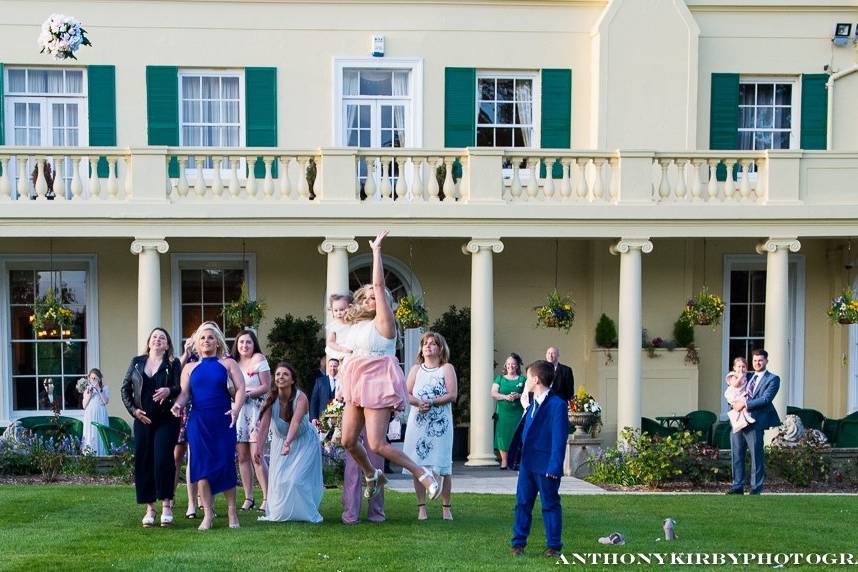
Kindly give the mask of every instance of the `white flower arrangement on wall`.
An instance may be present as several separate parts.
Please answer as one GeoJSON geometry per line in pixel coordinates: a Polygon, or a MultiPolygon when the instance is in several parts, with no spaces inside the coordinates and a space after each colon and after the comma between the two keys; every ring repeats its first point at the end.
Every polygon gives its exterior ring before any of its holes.
{"type": "Polygon", "coordinates": [[[63,60],[68,58],[77,59],[74,54],[81,46],[88,46],[92,45],[80,23],[76,18],[59,14],[52,14],[42,25],[38,41],[41,48],[40,53],[47,53],[57,60],[63,60]]]}

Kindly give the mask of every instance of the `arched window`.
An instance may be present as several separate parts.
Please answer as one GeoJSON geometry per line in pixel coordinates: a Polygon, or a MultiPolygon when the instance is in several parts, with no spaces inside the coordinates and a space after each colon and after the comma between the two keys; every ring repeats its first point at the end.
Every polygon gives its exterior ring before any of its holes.
{"type": "MultiPolygon", "coordinates": [[[[395,301],[410,294],[422,299],[422,287],[408,265],[395,258],[384,255],[383,260],[386,286],[391,292],[395,301]]],[[[372,265],[372,259],[371,254],[363,254],[350,258],[349,264],[349,289],[353,292],[363,285],[371,283],[372,265]]]]}

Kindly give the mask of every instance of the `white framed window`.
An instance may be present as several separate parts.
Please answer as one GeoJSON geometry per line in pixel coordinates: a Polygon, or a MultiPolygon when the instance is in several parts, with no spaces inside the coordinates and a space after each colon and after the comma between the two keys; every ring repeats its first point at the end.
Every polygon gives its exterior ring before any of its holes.
{"type": "MultiPolygon", "coordinates": [[[[189,147],[240,147],[244,145],[245,137],[245,127],[243,72],[239,70],[207,70],[189,69],[178,71],[180,105],[179,103],[180,146],[189,147]]],[[[196,165],[193,158],[189,158],[186,168],[195,169],[196,165]]],[[[207,157],[204,169],[212,169],[212,160],[207,157]]],[[[222,168],[228,169],[228,165],[225,161],[222,168]]]]}
{"type": "Polygon", "coordinates": [[[528,148],[537,146],[539,118],[538,76],[537,72],[517,72],[481,71],[477,73],[476,116],[476,147],[528,148]]]}
{"type": "MultiPolygon", "coordinates": [[[[758,255],[737,254],[724,256],[724,273],[723,286],[725,309],[722,332],[722,379],[732,367],[732,360],[736,357],[745,357],[750,367],[752,350],[765,346],[766,259],[758,255]]],[[[802,407],[804,402],[804,353],[805,259],[801,254],[789,254],[789,304],[787,354],[787,372],[790,380],[786,404],[802,407]]],[[[730,409],[721,390],[722,419],[726,419],[726,412],[730,409]]]]}
{"type": "Polygon", "coordinates": [[[254,253],[240,254],[222,253],[204,254],[179,253],[171,255],[171,281],[173,312],[172,332],[177,346],[190,336],[203,321],[213,321],[219,324],[229,341],[238,331],[226,329],[222,314],[225,305],[238,300],[242,284],[247,281],[249,298],[255,299],[256,293],[255,275],[256,267],[256,259],[254,253]]]}
{"type": "Polygon", "coordinates": [[[0,323],[3,329],[0,363],[6,382],[2,395],[7,396],[6,403],[0,396],[0,416],[11,419],[39,412],[49,414],[52,403],[60,403],[65,414],[80,417],[82,413],[81,395],[75,389],[76,381],[99,363],[97,270],[96,257],[89,255],[34,256],[11,255],[0,257],[0,323]],[[74,314],[74,323],[66,330],[34,330],[32,305],[37,297],[43,296],[52,285],[74,314]]]}
{"type": "Polygon", "coordinates": [[[371,58],[365,59],[353,59],[335,58],[333,68],[335,90],[333,100],[334,118],[333,142],[334,146],[386,148],[397,147],[418,147],[422,145],[422,111],[423,69],[422,59],[371,58]]]}
{"type": "MultiPolygon", "coordinates": [[[[86,70],[82,68],[52,68],[10,67],[5,70],[6,91],[4,95],[5,123],[2,127],[5,131],[7,145],[45,147],[88,146],[88,116],[86,70]]],[[[51,173],[47,180],[55,180],[55,172],[59,169],[65,182],[65,189],[69,189],[72,176],[72,163],[70,158],[55,157],[48,161],[51,173]]],[[[89,177],[87,161],[81,161],[79,176],[84,184],[89,177]]],[[[11,160],[10,172],[16,179],[13,190],[17,188],[17,161],[11,160]]],[[[33,161],[28,161],[26,172],[31,176],[36,167],[33,161]]]]}
{"type": "Polygon", "coordinates": [[[739,90],[739,149],[746,150],[787,149],[795,149],[799,147],[800,121],[799,105],[800,91],[800,83],[797,78],[761,78],[747,77],[740,79],[739,90]]]}

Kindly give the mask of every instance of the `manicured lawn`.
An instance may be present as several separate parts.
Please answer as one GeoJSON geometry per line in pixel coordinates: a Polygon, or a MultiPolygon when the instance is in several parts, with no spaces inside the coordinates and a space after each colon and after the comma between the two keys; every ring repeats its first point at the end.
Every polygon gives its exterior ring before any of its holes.
{"type": "MultiPolygon", "coordinates": [[[[256,515],[241,513],[242,530],[228,530],[225,517],[216,519],[216,528],[204,534],[195,530],[199,521],[178,520],[174,529],[142,529],[138,523],[143,513],[133,502],[133,489],[128,486],[53,486],[25,485],[0,487],[0,570],[170,570],[187,569],[224,570],[486,570],[499,569],[544,570],[554,566],[554,561],[541,557],[544,539],[538,506],[530,549],[525,557],[514,560],[508,555],[514,499],[510,496],[464,494],[453,496],[455,522],[440,520],[440,505],[430,505],[430,522],[416,523],[414,496],[387,492],[387,523],[350,526],[340,524],[340,491],[326,490],[322,511],[325,521],[322,525],[256,523],[256,515]]],[[[563,497],[565,552],[663,553],[668,552],[791,552],[842,553],[855,552],[858,497],[804,496],[727,497],[720,495],[628,495],[563,497]],[[655,541],[662,536],[661,522],[667,515],[677,520],[678,542],[655,541]],[[628,540],[625,546],[602,547],[595,540],[615,530],[622,531],[628,540]]],[[[627,570],[648,567],[599,566],[586,569],[627,570]]],[[[225,515],[225,506],[219,500],[218,512],[225,515]]],[[[176,516],[185,511],[182,499],[176,516]]]]}

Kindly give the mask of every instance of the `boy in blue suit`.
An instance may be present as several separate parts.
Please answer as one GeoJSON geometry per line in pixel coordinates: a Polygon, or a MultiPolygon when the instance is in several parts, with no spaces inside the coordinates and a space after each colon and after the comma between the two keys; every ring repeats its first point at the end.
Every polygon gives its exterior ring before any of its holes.
{"type": "Polygon", "coordinates": [[[532,512],[537,494],[541,497],[543,522],[546,534],[546,545],[545,556],[557,557],[561,550],[562,511],[559,494],[559,488],[568,434],[568,403],[558,395],[549,391],[554,375],[554,368],[549,362],[541,360],[533,363],[527,368],[528,385],[534,387],[533,395],[514,436],[508,453],[514,468],[517,464],[519,472],[516,495],[516,503],[512,545],[512,554],[517,557],[523,554],[531,528],[532,512]]]}

